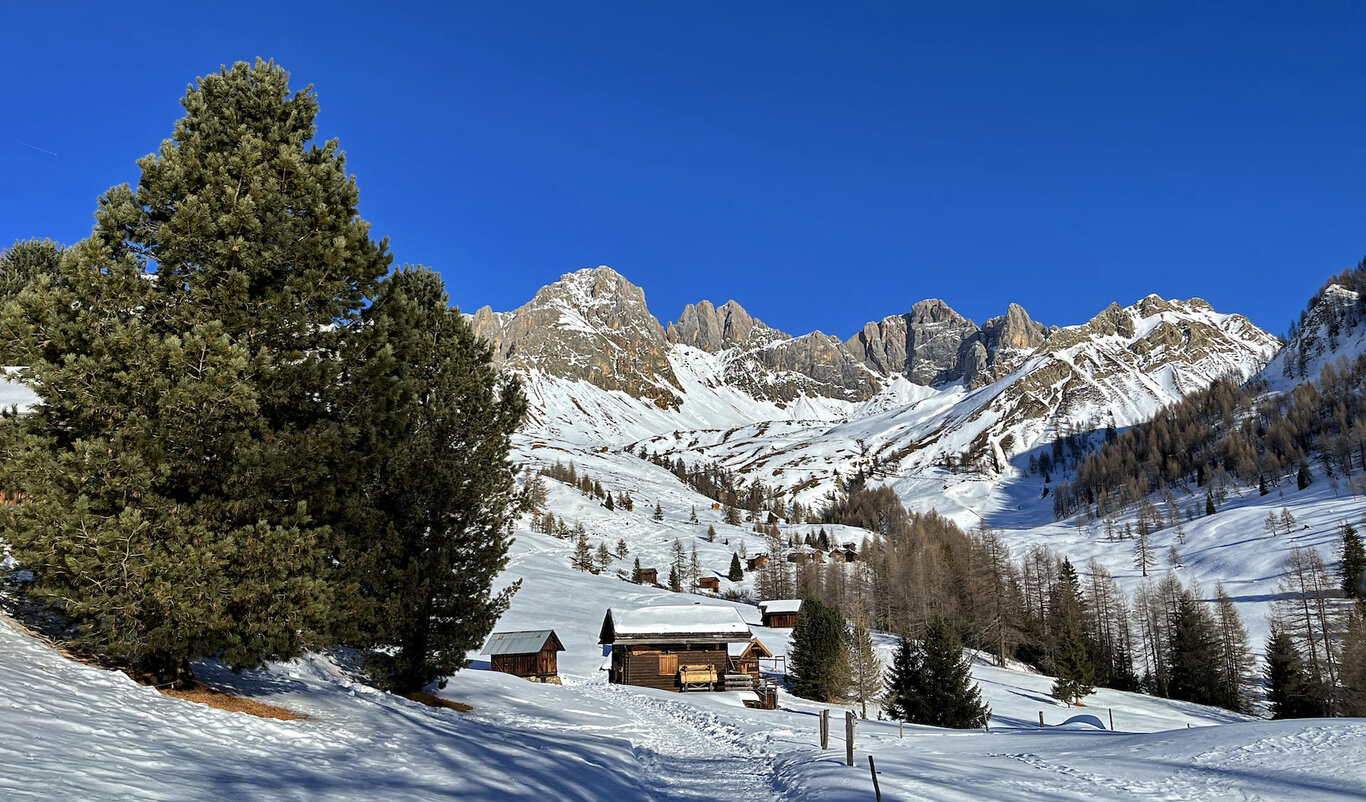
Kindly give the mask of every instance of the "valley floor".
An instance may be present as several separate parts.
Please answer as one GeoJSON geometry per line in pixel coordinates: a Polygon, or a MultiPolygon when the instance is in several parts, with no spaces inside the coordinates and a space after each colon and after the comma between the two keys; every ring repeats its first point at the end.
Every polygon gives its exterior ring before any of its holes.
{"type": "MultiPolygon", "coordinates": [[[[1255,721],[1220,710],[1102,690],[1083,708],[1066,709],[1047,696],[1050,677],[978,664],[973,671],[995,713],[990,734],[907,726],[902,738],[893,722],[859,722],[856,767],[846,767],[840,739],[825,753],[815,744],[819,706],[784,694],[779,711],[746,710],[735,694],[675,694],[607,685],[596,635],[604,611],[610,605],[687,603],[695,598],[570,571],[556,540],[523,532],[507,577],[526,581],[499,629],[554,627],[568,649],[561,656],[562,686],[535,684],[486,670],[484,661],[453,677],[441,694],[475,705],[471,713],[434,709],[372,690],[322,655],[236,676],[213,663],[198,663],[200,678],[220,688],[308,714],[307,721],[280,722],[227,713],[166,697],[114,673],[71,662],[5,620],[0,627],[0,796],[7,798],[176,799],[223,797],[238,799],[355,799],[758,800],[871,800],[867,755],[875,757],[884,799],[1060,800],[1131,799],[1359,799],[1366,770],[1366,720],[1255,721]],[[1118,733],[1105,730],[1112,709],[1118,733]]],[[[787,630],[753,629],[776,654],[787,650],[787,630]]],[[[747,621],[758,620],[755,608],[737,605],[747,621]]],[[[837,736],[843,708],[833,708],[837,736]]]]}

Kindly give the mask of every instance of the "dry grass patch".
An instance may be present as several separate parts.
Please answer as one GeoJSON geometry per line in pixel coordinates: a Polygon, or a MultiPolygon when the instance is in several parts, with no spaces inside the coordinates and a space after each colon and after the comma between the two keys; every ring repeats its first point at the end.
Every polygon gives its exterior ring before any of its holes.
{"type": "Polygon", "coordinates": [[[204,704],[210,707],[231,712],[240,712],[259,717],[285,721],[306,720],[308,716],[280,707],[259,702],[253,700],[222,693],[198,684],[195,688],[184,690],[162,689],[163,694],[188,701],[204,704]]]}
{"type": "Polygon", "coordinates": [[[403,694],[404,698],[432,707],[450,709],[459,712],[468,712],[474,709],[470,705],[442,698],[429,693],[419,691],[403,694]]]}

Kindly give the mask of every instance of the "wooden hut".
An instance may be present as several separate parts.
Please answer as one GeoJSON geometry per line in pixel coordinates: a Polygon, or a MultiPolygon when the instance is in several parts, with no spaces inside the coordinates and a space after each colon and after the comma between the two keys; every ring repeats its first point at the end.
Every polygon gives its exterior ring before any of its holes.
{"type": "Polygon", "coordinates": [[[793,563],[799,564],[807,562],[810,558],[810,553],[799,551],[793,551],[787,555],[787,561],[793,563]]]}
{"type": "Polygon", "coordinates": [[[719,578],[714,576],[707,577],[699,577],[696,583],[696,587],[701,590],[707,590],[713,592],[719,592],[719,578]]]}
{"type": "Polygon", "coordinates": [[[754,571],[766,566],[769,561],[769,555],[765,554],[760,554],[747,559],[747,570],[754,571]]]}
{"type": "Polygon", "coordinates": [[[658,584],[657,569],[653,568],[642,568],[640,574],[640,580],[641,584],[658,584]]]}
{"type": "Polygon", "coordinates": [[[730,644],[729,653],[731,657],[731,667],[733,672],[749,675],[755,686],[759,685],[761,678],[759,659],[764,658],[773,658],[772,652],[760,641],[756,638],[746,643],[736,643],[730,644]]]}
{"type": "Polygon", "coordinates": [[[720,689],[730,666],[729,644],[752,641],[752,633],[734,608],[698,605],[670,605],[639,608],[612,608],[607,611],[601,630],[599,643],[611,646],[609,682],[675,691],[699,689],[720,689]]]}
{"type": "Polygon", "coordinates": [[[483,653],[490,656],[492,670],[507,673],[537,681],[557,680],[557,652],[566,650],[553,630],[535,630],[528,631],[494,632],[484,646],[483,653]]]}
{"type": "Polygon", "coordinates": [[[762,626],[776,628],[789,628],[795,626],[800,610],[801,600],[787,599],[789,600],[771,600],[760,602],[759,606],[761,611],[762,626]]]}

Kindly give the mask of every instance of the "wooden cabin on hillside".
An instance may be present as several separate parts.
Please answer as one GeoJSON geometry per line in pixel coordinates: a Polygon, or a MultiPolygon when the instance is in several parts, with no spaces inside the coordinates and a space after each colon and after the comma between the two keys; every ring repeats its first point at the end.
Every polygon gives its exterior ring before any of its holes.
{"type": "Polygon", "coordinates": [[[675,691],[692,690],[723,690],[730,667],[729,644],[749,642],[754,635],[733,607],[694,605],[668,605],[639,608],[612,608],[607,611],[601,630],[599,643],[611,646],[609,682],[675,691]]]}
{"type": "Polygon", "coordinates": [[[657,569],[653,568],[642,568],[640,574],[640,583],[649,585],[658,584],[657,569]]]}
{"type": "Polygon", "coordinates": [[[768,554],[760,554],[747,559],[747,570],[753,572],[766,566],[770,559],[768,554]]]}
{"type": "Polygon", "coordinates": [[[557,677],[557,652],[566,650],[553,630],[535,630],[531,631],[496,632],[491,635],[482,652],[490,656],[492,670],[507,673],[537,681],[548,681],[557,677]]]}
{"type": "Polygon", "coordinates": [[[699,577],[696,583],[696,588],[700,590],[706,590],[715,593],[720,591],[719,578],[714,576],[699,577]]]}
{"type": "Polygon", "coordinates": [[[787,600],[769,600],[760,602],[761,620],[761,625],[765,627],[780,628],[787,628],[794,627],[797,621],[802,601],[788,598],[787,600]]]}

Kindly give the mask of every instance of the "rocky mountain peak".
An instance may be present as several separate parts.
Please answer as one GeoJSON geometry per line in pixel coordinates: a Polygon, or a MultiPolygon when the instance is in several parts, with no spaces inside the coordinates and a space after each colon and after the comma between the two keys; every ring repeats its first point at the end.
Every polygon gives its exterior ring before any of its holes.
{"type": "Polygon", "coordinates": [[[728,348],[750,344],[751,339],[758,338],[766,343],[778,339],[788,339],[788,336],[769,327],[752,317],[740,304],[733,300],[728,301],[719,308],[714,307],[710,301],[704,300],[685,307],[677,323],[669,325],[665,336],[669,341],[699,348],[710,353],[715,353],[728,348]]]}

